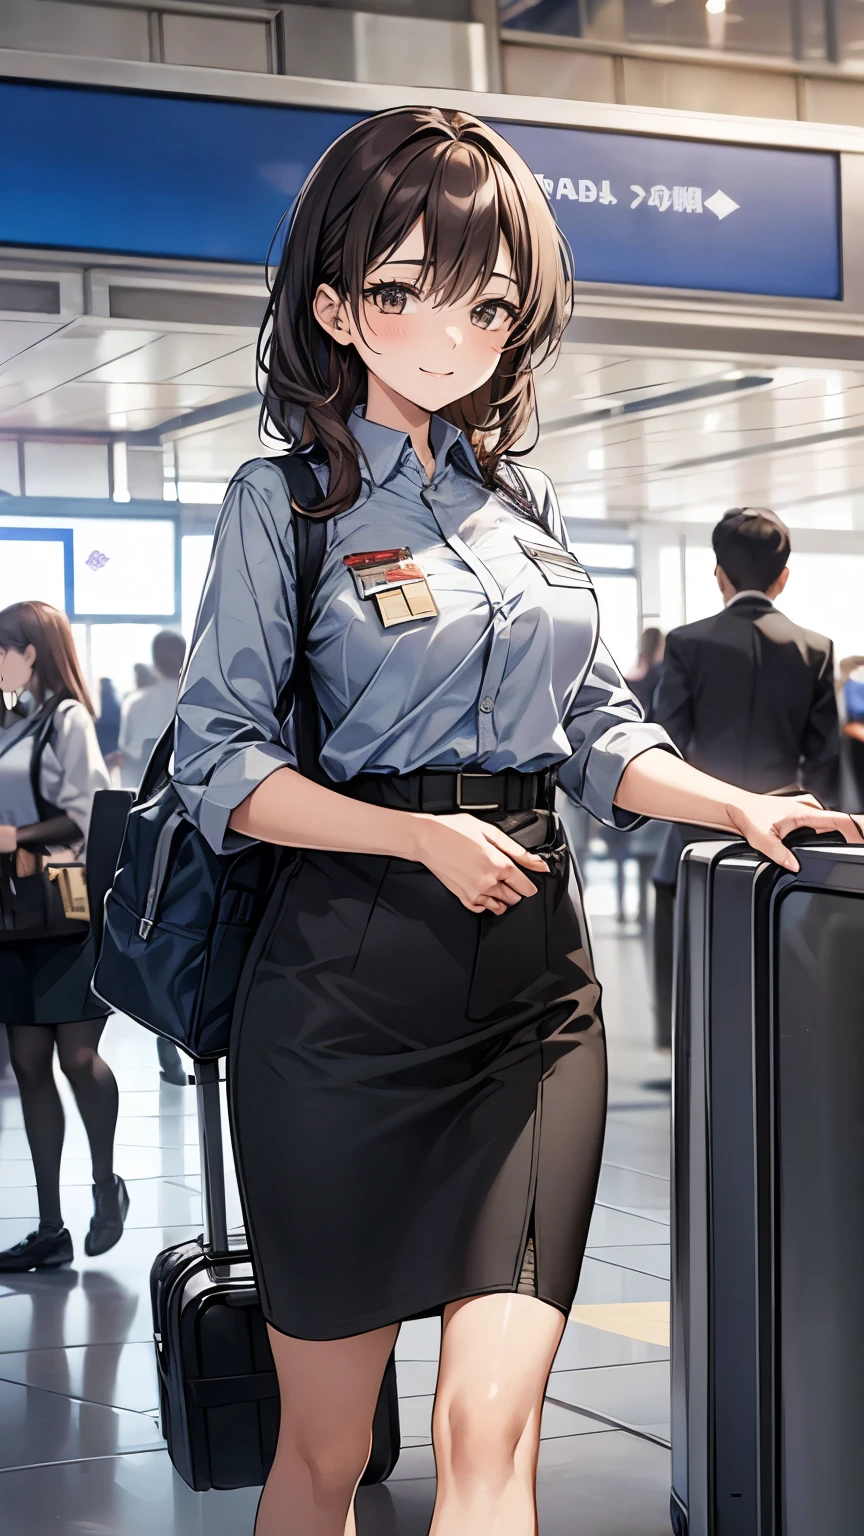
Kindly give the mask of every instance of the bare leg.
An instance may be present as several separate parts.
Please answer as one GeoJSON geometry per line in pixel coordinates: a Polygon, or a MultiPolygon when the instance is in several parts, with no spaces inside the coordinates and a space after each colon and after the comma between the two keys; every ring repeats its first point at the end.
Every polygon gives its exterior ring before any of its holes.
{"type": "Polygon", "coordinates": [[[279,1382],[281,1405],[280,1429],[275,1458],[259,1504],[254,1536],[354,1536],[353,1499],[370,1454],[372,1420],[386,1364],[399,1328],[394,1325],[336,1341],[309,1341],[292,1338],[268,1327],[279,1382]]]}
{"type": "Polygon", "coordinates": [[[544,1390],[566,1320],[556,1309],[528,1295],[505,1293],[454,1303],[445,1309],[440,1368],[433,1420],[433,1436],[439,1488],[429,1536],[532,1536],[537,1532],[535,1483],[544,1390]]]}

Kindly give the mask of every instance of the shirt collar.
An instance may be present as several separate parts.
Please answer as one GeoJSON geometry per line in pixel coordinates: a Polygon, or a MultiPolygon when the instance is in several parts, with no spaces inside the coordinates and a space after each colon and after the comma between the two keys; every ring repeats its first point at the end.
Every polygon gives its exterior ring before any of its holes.
{"type": "Polygon", "coordinates": [[[737,592],[725,605],[726,609],[744,599],[757,599],[769,607],[773,608],[773,603],[764,591],[756,589],[748,589],[737,592]]]}
{"type": "MultiPolygon", "coordinates": [[[[349,429],[361,450],[361,474],[377,485],[383,484],[396,470],[406,449],[413,451],[408,433],[366,420],[363,407],[353,410],[348,422],[349,429]]],[[[482,478],[474,453],[461,430],[440,416],[432,415],[430,422],[430,442],[435,458],[435,476],[439,474],[454,452],[469,472],[478,478],[482,478]]]]}

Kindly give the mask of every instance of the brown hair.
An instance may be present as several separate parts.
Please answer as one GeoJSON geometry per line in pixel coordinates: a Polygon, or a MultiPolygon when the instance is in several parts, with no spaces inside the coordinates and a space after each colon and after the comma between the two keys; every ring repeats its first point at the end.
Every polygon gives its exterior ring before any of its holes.
{"type": "MultiPolygon", "coordinates": [[[[42,696],[49,692],[80,701],[93,717],[95,712],[80,666],[69,621],[65,613],[41,601],[25,601],[10,605],[0,612],[0,648],[24,652],[31,643],[36,651],[35,671],[42,696]]],[[[0,698],[0,722],[4,718],[5,709],[0,698]]]]}
{"type": "Polygon", "coordinates": [[[319,517],[348,510],[360,492],[358,449],[346,424],[352,410],[366,399],[366,367],[353,347],[338,346],[317,323],[312,306],[319,284],[329,284],[358,313],[369,268],[387,258],[422,218],[426,237],[425,261],[417,283],[431,282],[442,301],[461,299],[484,286],[493,272],[502,236],[510,253],[519,296],[519,312],[495,372],[483,388],[440,413],[463,430],[475,453],[486,483],[513,498],[515,489],[501,476],[501,461],[524,435],[536,414],[533,369],[556,352],[572,310],[572,258],[543,191],[521,157],[491,128],[466,112],[410,106],[379,113],[349,128],[329,147],[308,176],[294,206],[259,339],[258,362],[263,379],[262,432],[278,435],[292,451],[315,440],[327,455],[330,471],[328,495],[315,509],[319,517]]]}

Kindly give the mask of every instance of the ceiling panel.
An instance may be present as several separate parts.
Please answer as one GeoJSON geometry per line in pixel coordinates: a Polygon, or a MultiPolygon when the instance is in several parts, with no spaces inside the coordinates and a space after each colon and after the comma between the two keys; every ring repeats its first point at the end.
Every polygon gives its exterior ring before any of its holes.
{"type": "MultiPolygon", "coordinates": [[[[232,336],[204,333],[174,333],[161,336],[147,345],[94,369],[88,376],[95,381],[126,383],[159,383],[200,373],[203,365],[213,365],[220,360],[229,366],[233,356],[240,352],[244,360],[255,353],[252,347],[239,347],[236,332],[232,336]]],[[[189,382],[233,384],[233,378],[207,379],[192,378],[189,382]]],[[[235,374],[243,368],[243,360],[239,368],[234,364],[235,374]]],[[[240,378],[240,386],[247,382],[247,378],[240,378]]],[[[224,370],[230,374],[230,366],[224,370]]]]}
{"type": "Polygon", "coordinates": [[[221,385],[248,390],[256,387],[256,348],[254,343],[229,353],[199,367],[193,368],[182,375],[184,381],[215,385],[221,385]]]}
{"type": "Polygon", "coordinates": [[[34,394],[74,379],[113,359],[137,350],[156,338],[158,334],[109,327],[94,334],[76,335],[74,328],[67,327],[25,353],[17,356],[0,368],[0,383],[27,383],[34,394]]]}
{"type": "Polygon", "coordinates": [[[40,320],[0,320],[0,366],[17,355],[35,347],[59,329],[61,325],[60,321],[40,320]]]}
{"type": "Polygon", "coordinates": [[[188,384],[105,384],[85,379],[66,384],[20,403],[7,403],[0,383],[0,421],[5,428],[57,428],[112,432],[137,431],[157,426],[182,414],[232,397],[235,392],[188,384]]]}

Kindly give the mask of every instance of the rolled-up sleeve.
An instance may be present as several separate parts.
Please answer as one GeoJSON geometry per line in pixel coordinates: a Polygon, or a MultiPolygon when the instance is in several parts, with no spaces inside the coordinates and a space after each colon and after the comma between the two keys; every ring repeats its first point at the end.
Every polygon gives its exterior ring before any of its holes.
{"type": "MultiPolygon", "coordinates": [[[[569,701],[563,724],[573,754],[558,767],[558,785],[575,802],[606,826],[629,830],[643,824],[645,818],[617,807],[614,801],[622,777],[629,763],[645,751],[658,746],[680,757],[678,750],[662,726],[646,722],[641,706],[629,688],[601,639],[598,643],[592,665],[580,688],[569,701]]],[[[552,532],[567,548],[571,547],[553,485],[545,475],[531,483],[543,519],[552,532]]]]}
{"type": "Polygon", "coordinates": [[[84,705],[77,701],[66,701],[58,708],[49,746],[43,755],[40,773],[40,787],[47,801],[69,817],[80,830],[85,841],[88,835],[94,797],[98,790],[111,788],[111,781],[99,745],[93,720],[84,705]]]}
{"type": "Polygon", "coordinates": [[[273,473],[273,498],[241,475],[229,486],[216,530],[214,548],[177,704],[173,781],[187,810],[215,852],[231,852],[249,841],[228,827],[230,815],[269,774],[284,766],[297,767],[290,722],[280,724],[278,704],[290,682],[295,652],[296,592],[290,506],[273,473]]]}
{"type": "Polygon", "coordinates": [[[592,666],[569,708],[563,724],[573,753],[558,769],[558,783],[568,796],[603,824],[621,829],[631,829],[642,824],[645,818],[616,806],[614,801],[623,774],[630,762],[650,748],[659,747],[679,756],[677,749],[661,726],[645,722],[640,705],[630,691],[601,640],[598,645],[592,666]]]}

